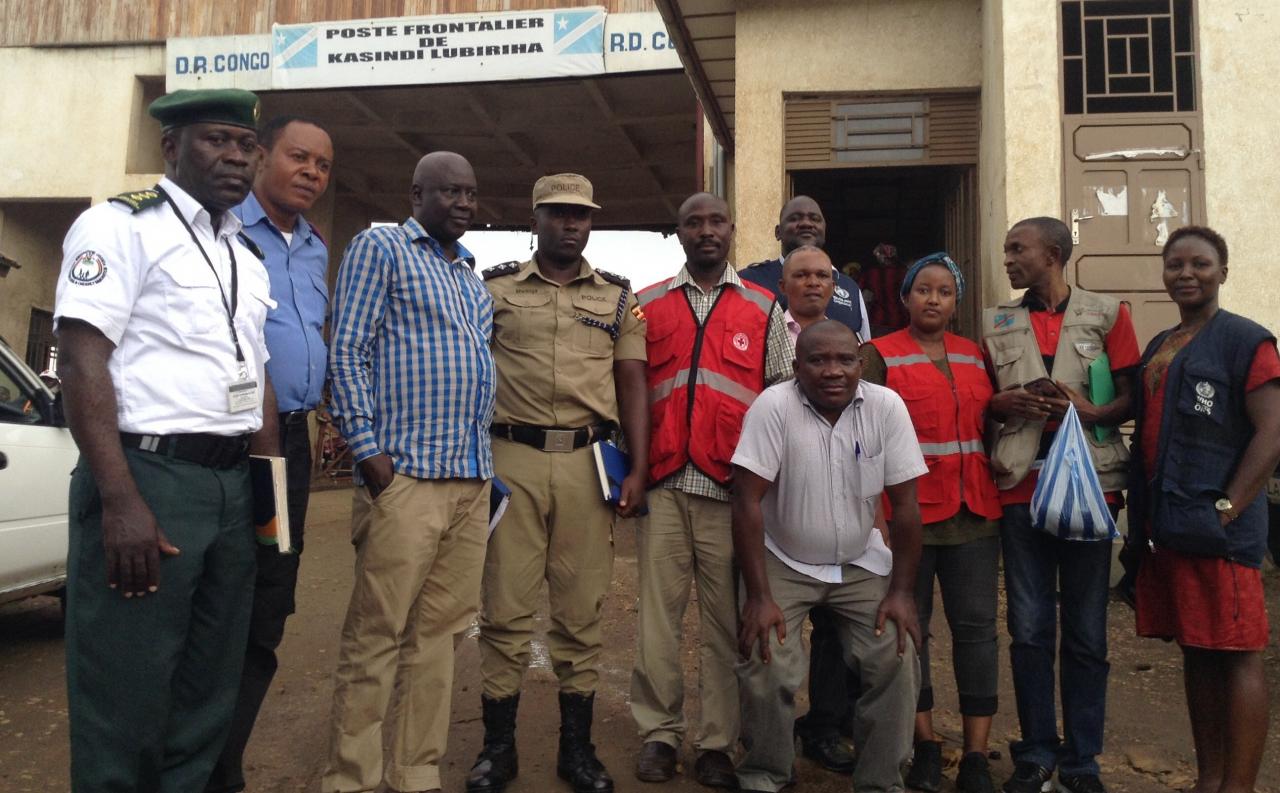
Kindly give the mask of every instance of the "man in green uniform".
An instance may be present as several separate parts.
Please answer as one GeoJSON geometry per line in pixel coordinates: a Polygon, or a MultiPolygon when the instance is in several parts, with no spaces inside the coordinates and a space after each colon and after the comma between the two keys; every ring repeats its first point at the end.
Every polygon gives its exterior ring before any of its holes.
{"type": "Polygon", "coordinates": [[[645,377],[646,343],[642,317],[627,279],[591,267],[582,255],[592,227],[592,184],[577,174],[557,174],[540,178],[533,189],[533,229],[539,244],[531,261],[499,265],[483,273],[494,300],[493,353],[498,374],[497,403],[492,431],[495,473],[513,491],[508,509],[489,540],[484,573],[480,636],[485,744],[469,776],[466,790],[476,793],[500,792],[517,773],[514,729],[522,677],[529,661],[536,601],[543,579],[547,581],[551,614],[547,646],[560,686],[561,730],[557,771],[579,793],[613,791],[613,784],[589,741],[601,646],[602,603],[611,581],[613,521],[642,510],[649,435],[645,377]],[[631,473],[623,480],[617,505],[604,501],[590,444],[611,436],[620,422],[632,459],[631,473]]]}
{"type": "Polygon", "coordinates": [[[257,98],[244,90],[174,91],[148,108],[161,123],[166,175],[154,189],[125,194],[84,211],[66,236],[55,313],[68,421],[81,455],[70,484],[66,644],[72,790],[183,793],[202,790],[226,738],[235,703],[249,624],[255,564],[248,454],[278,454],[277,406],[266,376],[265,320],[271,301],[268,277],[256,247],[239,239],[240,221],[230,210],[248,194],[260,153],[256,135],[257,98]]]}

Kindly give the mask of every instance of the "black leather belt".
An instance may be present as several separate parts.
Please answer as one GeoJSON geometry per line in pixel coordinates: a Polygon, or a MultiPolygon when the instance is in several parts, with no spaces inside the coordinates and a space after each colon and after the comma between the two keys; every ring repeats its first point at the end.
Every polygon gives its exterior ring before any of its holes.
{"type": "Polygon", "coordinates": [[[281,425],[291,425],[295,424],[306,423],[308,417],[311,411],[308,409],[301,409],[287,412],[281,412],[279,415],[279,421],[281,425]]]}
{"type": "Polygon", "coordinates": [[[614,430],[615,426],[611,421],[601,424],[577,428],[553,428],[497,423],[491,424],[491,433],[495,436],[534,447],[547,452],[569,452],[604,438],[614,430]]]}
{"type": "Polygon", "coordinates": [[[216,469],[225,469],[233,467],[247,460],[249,447],[249,435],[223,436],[200,433],[193,434],[149,435],[121,432],[120,436],[123,447],[149,452],[216,469]]]}

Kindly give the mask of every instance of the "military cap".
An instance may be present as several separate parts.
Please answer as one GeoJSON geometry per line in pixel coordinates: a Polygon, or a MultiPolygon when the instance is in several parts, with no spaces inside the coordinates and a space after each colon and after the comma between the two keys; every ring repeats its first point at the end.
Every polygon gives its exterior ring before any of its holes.
{"type": "Polygon", "coordinates": [[[583,176],[572,173],[562,173],[541,177],[534,185],[532,196],[534,208],[546,204],[564,204],[585,206],[597,209],[602,208],[592,201],[593,191],[591,183],[583,176]]]}
{"type": "Polygon", "coordinates": [[[257,129],[260,105],[257,96],[251,92],[240,89],[181,89],[165,95],[152,102],[148,110],[149,114],[159,120],[164,130],[196,123],[219,123],[251,129],[257,129]]]}

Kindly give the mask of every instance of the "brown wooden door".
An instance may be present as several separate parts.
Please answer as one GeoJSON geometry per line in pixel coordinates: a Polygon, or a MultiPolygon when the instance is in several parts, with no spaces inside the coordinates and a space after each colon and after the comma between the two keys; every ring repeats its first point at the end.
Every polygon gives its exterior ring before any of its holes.
{"type": "Polygon", "coordinates": [[[1177,323],[1179,317],[1162,284],[1160,251],[1169,232],[1183,225],[1204,224],[1204,196],[1201,124],[1197,114],[1156,114],[1067,116],[1064,121],[1065,221],[1072,227],[1075,252],[1067,273],[1069,282],[1082,288],[1112,295],[1131,304],[1139,345],[1143,345],[1159,331],[1177,323]]]}

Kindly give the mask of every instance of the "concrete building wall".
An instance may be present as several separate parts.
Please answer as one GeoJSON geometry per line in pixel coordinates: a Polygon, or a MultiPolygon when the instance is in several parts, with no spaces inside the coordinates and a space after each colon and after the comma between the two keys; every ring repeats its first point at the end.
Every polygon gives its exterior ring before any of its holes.
{"type": "Polygon", "coordinates": [[[25,351],[31,308],[52,309],[61,256],[61,242],[77,214],[90,205],[126,190],[149,187],[158,180],[160,173],[131,173],[127,171],[159,169],[162,161],[155,155],[139,156],[139,136],[158,138],[158,124],[135,124],[143,110],[144,83],[138,78],[163,76],[163,45],[89,48],[0,48],[0,74],[5,74],[5,90],[0,93],[0,117],[6,120],[0,140],[0,251],[22,265],[0,283],[0,332],[21,356],[25,351]]]}
{"type": "Polygon", "coordinates": [[[979,178],[984,302],[988,305],[1008,298],[1011,292],[1003,266],[1002,249],[1005,232],[1017,220],[1034,215],[1062,216],[1062,149],[1059,48],[1056,43],[1059,5],[1056,0],[1020,0],[1014,4],[998,0],[983,0],[983,96],[979,178]]]}
{"type": "Polygon", "coordinates": [[[6,202],[0,202],[0,251],[20,265],[0,281],[0,334],[20,356],[25,355],[31,312],[34,308],[52,312],[61,258],[61,244],[66,231],[79,213],[89,206],[87,202],[6,202]]]}
{"type": "MultiPolygon", "coordinates": [[[[143,86],[138,77],[164,77],[163,45],[137,46],[72,48],[0,48],[0,74],[5,74],[5,90],[0,93],[0,117],[5,119],[4,135],[0,135],[0,199],[31,198],[84,198],[96,202],[126,190],[150,187],[159,179],[160,173],[128,173],[132,134],[159,133],[134,123],[133,110],[146,114],[141,101],[143,86]]],[[[146,160],[148,167],[155,167],[156,160],[146,160]]]]}
{"type": "Polygon", "coordinates": [[[982,85],[978,179],[979,191],[979,265],[982,272],[980,297],[984,306],[999,302],[1008,291],[1007,279],[1001,278],[996,254],[1001,248],[1007,214],[1006,148],[1005,141],[1006,122],[1003,0],[983,0],[982,21],[982,85]]]}
{"type": "Polygon", "coordinates": [[[1272,110],[1269,99],[1275,94],[1275,76],[1280,73],[1280,7],[1269,4],[1241,4],[1224,0],[1198,0],[1200,76],[1204,133],[1206,209],[1207,222],[1225,237],[1229,246],[1229,278],[1220,296],[1223,307],[1266,325],[1273,332],[1280,332],[1280,292],[1274,287],[1278,271],[1273,236],[1280,200],[1280,117],[1272,110]]]}
{"type": "Polygon", "coordinates": [[[797,8],[768,0],[740,0],[736,8],[735,175],[736,262],[751,262],[777,254],[772,232],[784,198],[785,180],[783,153],[783,91],[881,91],[978,87],[982,81],[982,0],[818,0],[797,8]]]}

